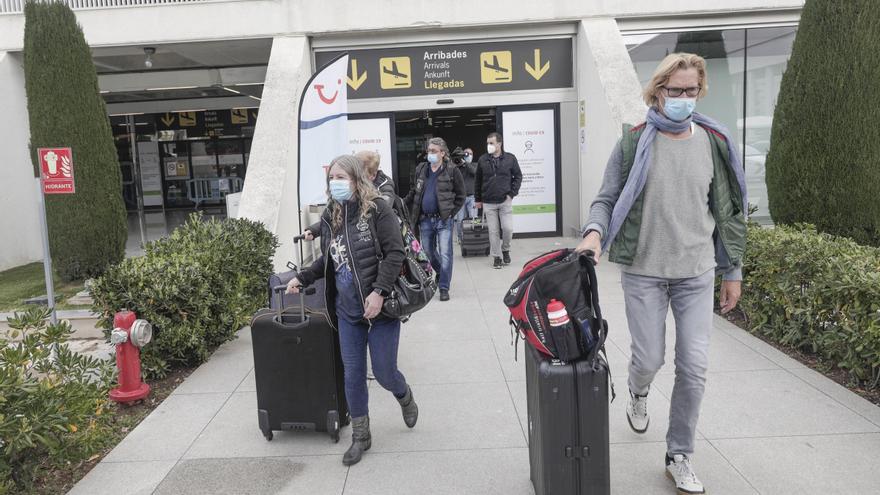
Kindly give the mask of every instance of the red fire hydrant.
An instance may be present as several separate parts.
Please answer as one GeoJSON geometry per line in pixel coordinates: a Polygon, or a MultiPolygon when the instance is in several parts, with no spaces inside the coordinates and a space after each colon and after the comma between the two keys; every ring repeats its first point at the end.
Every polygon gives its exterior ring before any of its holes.
{"type": "Polygon", "coordinates": [[[141,381],[140,348],[150,342],[152,335],[152,327],[146,320],[136,319],[135,313],[127,310],[116,313],[114,320],[114,327],[109,341],[116,346],[116,355],[119,386],[109,392],[110,399],[119,402],[133,402],[144,398],[149,394],[150,386],[141,381]]]}

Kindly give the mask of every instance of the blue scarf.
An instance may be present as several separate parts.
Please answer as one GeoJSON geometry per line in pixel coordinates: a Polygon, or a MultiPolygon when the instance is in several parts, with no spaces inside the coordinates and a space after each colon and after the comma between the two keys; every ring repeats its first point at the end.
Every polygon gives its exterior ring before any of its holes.
{"type": "Polygon", "coordinates": [[[680,133],[687,131],[690,127],[692,122],[715,131],[723,136],[728,148],[729,159],[728,163],[735,175],[739,184],[746,217],[748,208],[747,195],[742,158],[737,149],[736,141],[725,126],[707,116],[695,112],[687,119],[683,121],[673,121],[652,107],[648,111],[645,129],[638,142],[634,162],[627,181],[613,209],[608,231],[602,242],[602,250],[606,251],[615,238],[634,203],[644,189],[650,165],[652,161],[651,155],[652,145],[658,131],[680,133]]]}

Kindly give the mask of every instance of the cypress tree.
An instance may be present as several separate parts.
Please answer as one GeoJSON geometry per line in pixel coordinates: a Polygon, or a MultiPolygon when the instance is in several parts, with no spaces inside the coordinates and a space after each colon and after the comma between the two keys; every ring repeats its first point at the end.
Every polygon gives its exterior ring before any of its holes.
{"type": "Polygon", "coordinates": [[[874,0],[806,0],[789,63],[783,78],[773,122],[770,150],[766,162],[766,177],[770,213],[776,223],[807,222],[828,233],[850,237],[860,243],[880,245],[880,109],[880,12],[874,0]]]}
{"type": "Polygon", "coordinates": [[[73,12],[61,2],[41,2],[30,0],[25,7],[24,64],[31,142],[31,152],[35,175],[39,173],[37,149],[43,147],[70,147],[73,153],[75,194],[46,195],[46,203],[50,245],[54,267],[63,280],[74,280],[95,276],[123,258],[127,234],[126,213],[122,197],[121,173],[104,102],[100,96],[96,73],[89,48],[73,12]]]}

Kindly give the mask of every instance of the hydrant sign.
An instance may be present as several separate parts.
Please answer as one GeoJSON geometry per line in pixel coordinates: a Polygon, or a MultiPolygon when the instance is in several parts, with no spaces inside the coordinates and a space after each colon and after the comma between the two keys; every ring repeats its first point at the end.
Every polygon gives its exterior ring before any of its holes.
{"type": "Polygon", "coordinates": [[[43,189],[43,194],[71,194],[75,193],[73,162],[71,148],[39,148],[38,153],[41,169],[43,189]]]}

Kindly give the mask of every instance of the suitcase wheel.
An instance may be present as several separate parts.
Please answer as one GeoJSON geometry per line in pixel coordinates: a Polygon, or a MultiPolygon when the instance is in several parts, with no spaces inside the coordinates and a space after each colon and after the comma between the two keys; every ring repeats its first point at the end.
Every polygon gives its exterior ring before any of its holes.
{"type": "Polygon", "coordinates": [[[331,437],[334,443],[338,443],[340,439],[340,424],[339,415],[337,411],[333,410],[328,412],[327,417],[327,430],[331,437]]]}
{"type": "Polygon", "coordinates": [[[273,434],[272,430],[266,430],[268,431],[263,431],[263,434],[267,441],[272,441],[273,439],[273,434]]]}

